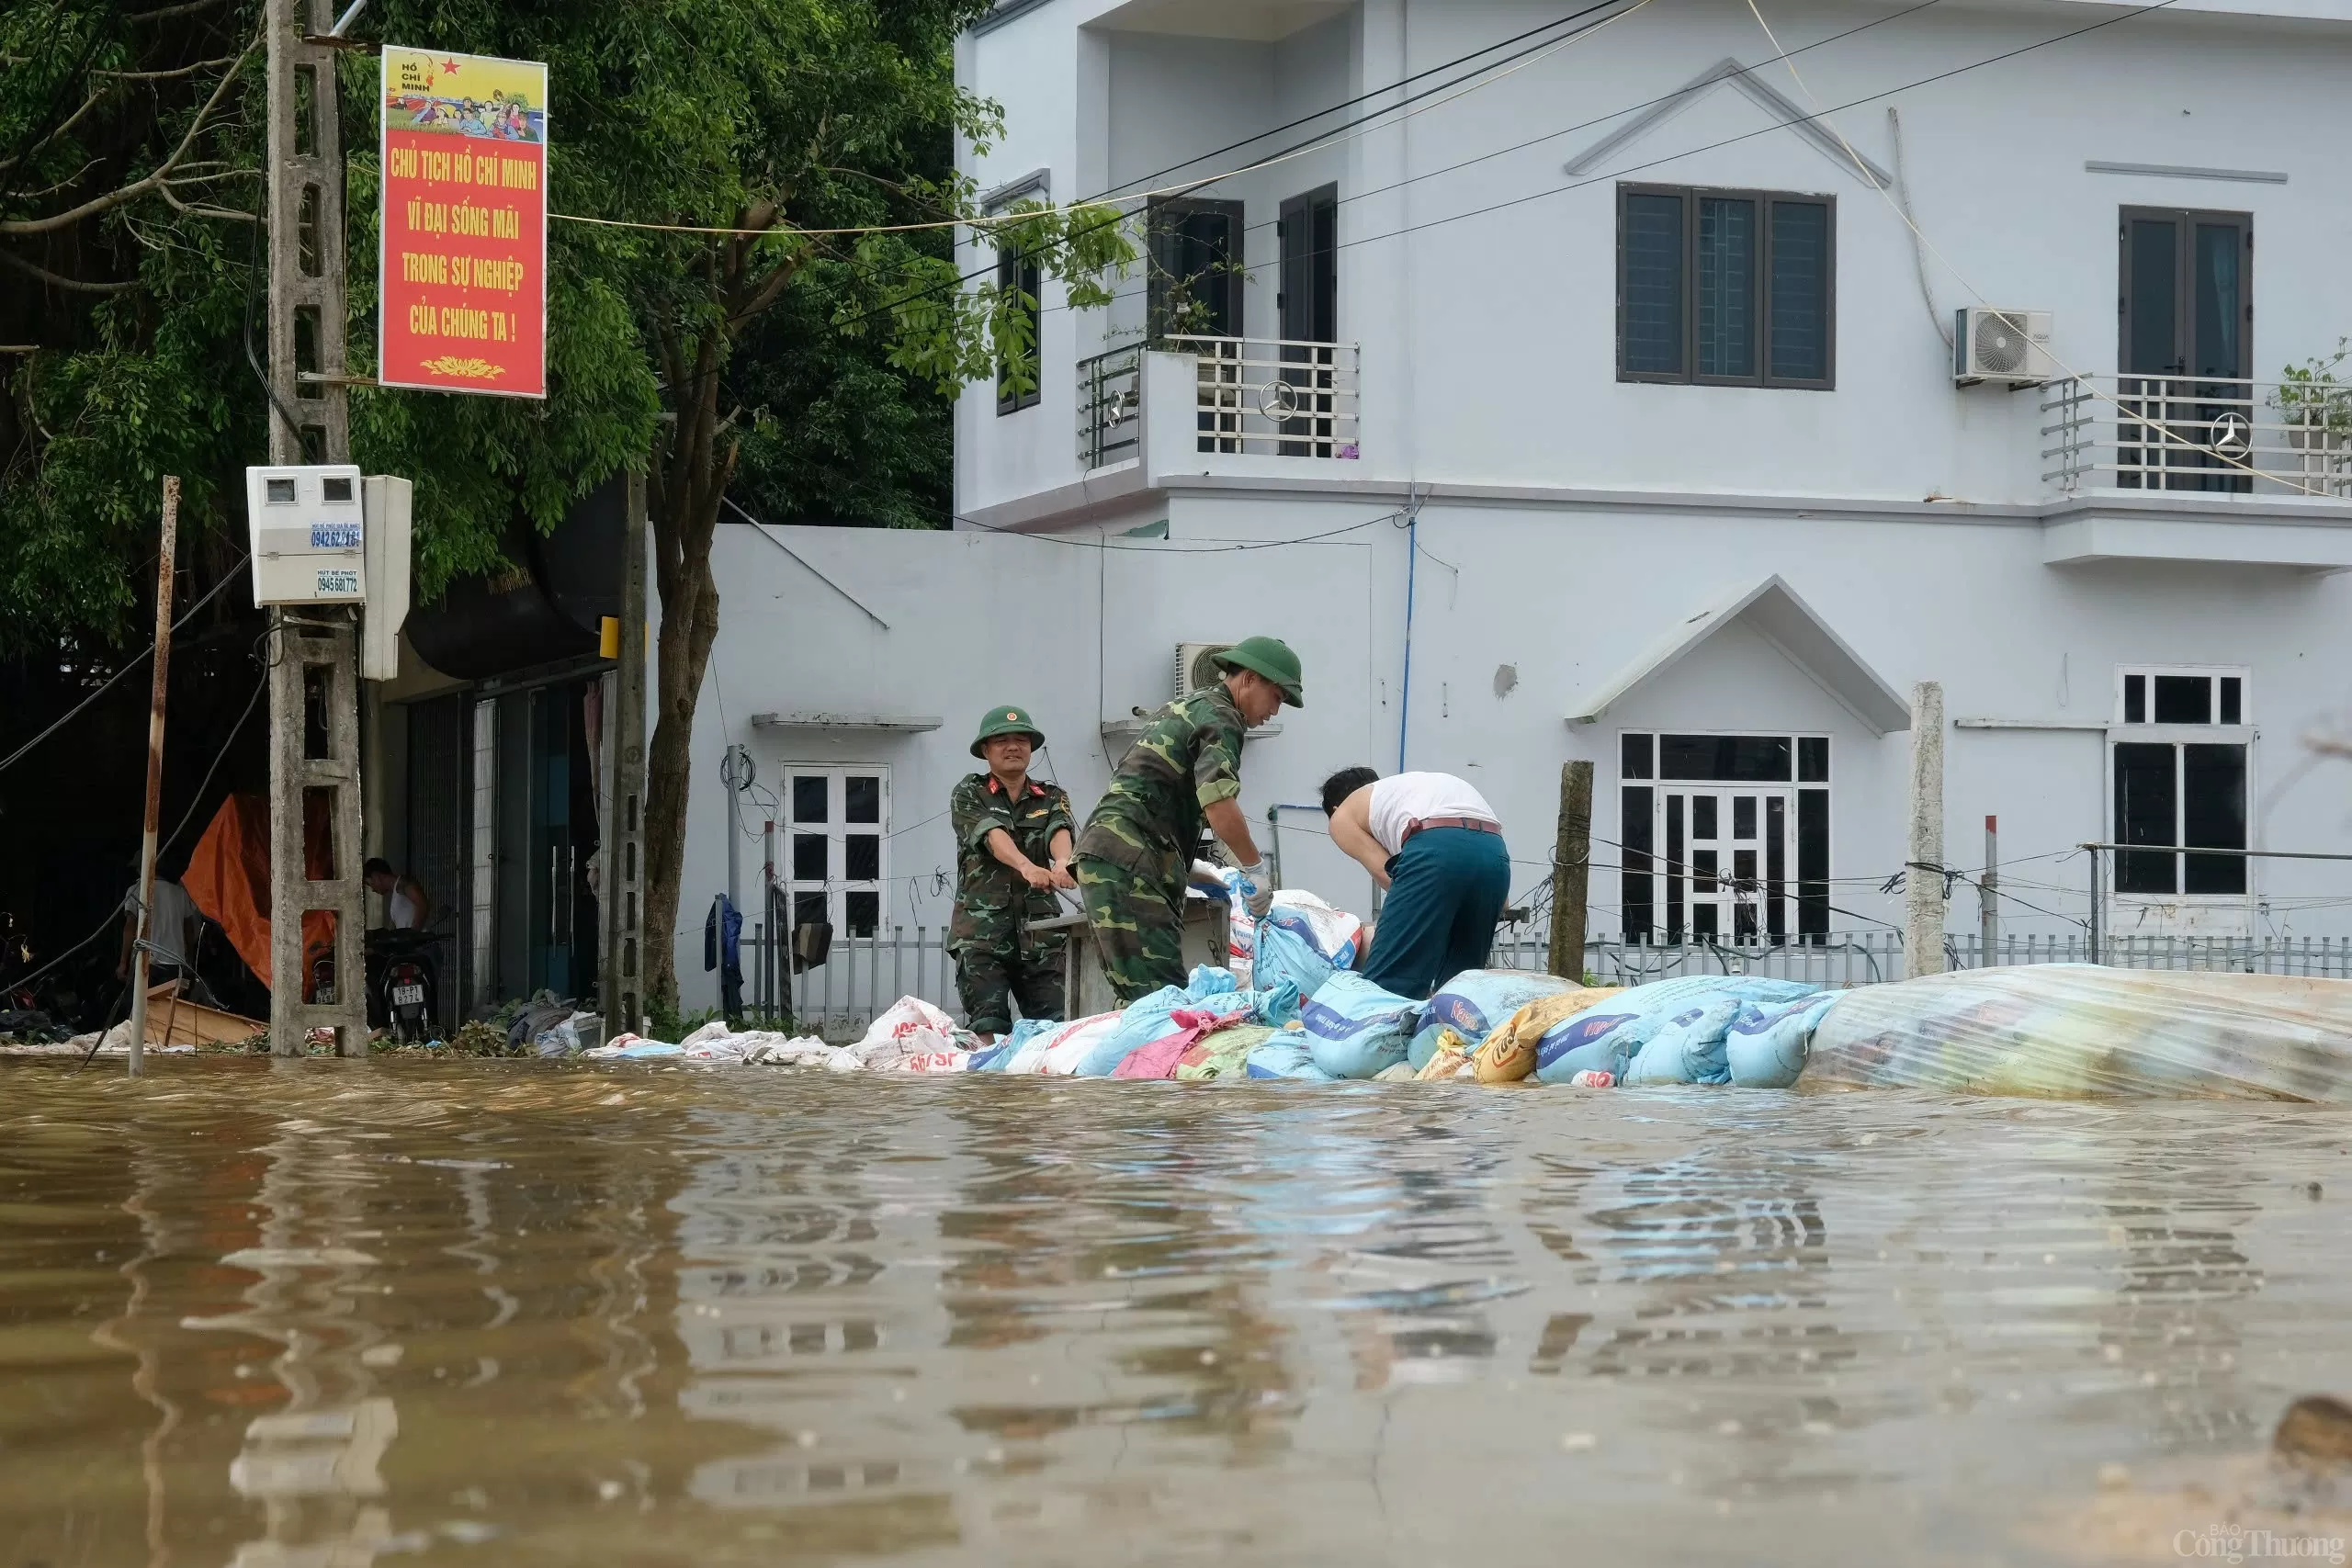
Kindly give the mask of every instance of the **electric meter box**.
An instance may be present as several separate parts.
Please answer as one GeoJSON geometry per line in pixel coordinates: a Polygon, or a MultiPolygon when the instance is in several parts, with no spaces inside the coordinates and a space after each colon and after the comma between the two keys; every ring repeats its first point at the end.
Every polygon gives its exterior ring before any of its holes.
{"type": "Polygon", "coordinates": [[[254,466],[246,469],[254,596],[256,604],[360,604],[366,601],[365,532],[361,473],[355,465],[254,466]]]}

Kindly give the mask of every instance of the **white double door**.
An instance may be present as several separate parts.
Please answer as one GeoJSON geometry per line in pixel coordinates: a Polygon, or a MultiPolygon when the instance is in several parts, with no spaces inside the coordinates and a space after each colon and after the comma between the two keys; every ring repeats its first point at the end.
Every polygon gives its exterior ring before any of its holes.
{"type": "Polygon", "coordinates": [[[1781,938],[1794,929],[1795,790],[1786,786],[1743,784],[1687,784],[1668,783],[1658,787],[1654,842],[1663,847],[1657,870],[1663,885],[1659,903],[1669,939],[1711,940],[1747,942],[1781,938]]]}

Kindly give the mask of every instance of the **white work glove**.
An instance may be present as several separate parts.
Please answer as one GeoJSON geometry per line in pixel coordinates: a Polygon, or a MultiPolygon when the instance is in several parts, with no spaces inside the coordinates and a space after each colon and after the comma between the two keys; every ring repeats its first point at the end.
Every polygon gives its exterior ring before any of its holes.
{"type": "Polygon", "coordinates": [[[1250,865],[1239,868],[1237,892],[1240,894],[1251,917],[1261,920],[1269,912],[1274,889],[1274,880],[1265,861],[1261,859],[1250,865]]]}

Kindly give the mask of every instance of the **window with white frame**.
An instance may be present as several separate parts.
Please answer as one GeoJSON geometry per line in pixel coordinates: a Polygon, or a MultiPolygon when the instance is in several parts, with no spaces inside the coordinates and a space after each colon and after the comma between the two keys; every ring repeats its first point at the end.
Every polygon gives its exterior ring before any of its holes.
{"type": "Polygon", "coordinates": [[[2109,734],[2111,841],[2119,845],[2165,846],[2164,850],[2118,851],[2113,861],[2112,891],[2124,896],[2243,897],[2249,891],[2248,861],[2241,854],[2198,854],[2197,850],[2247,849],[2248,773],[2251,738],[2248,671],[2241,668],[2124,667],[2118,671],[2118,722],[2109,734]]]}
{"type": "Polygon", "coordinates": [[[888,769],[876,765],[786,765],[784,771],[783,836],[777,875],[794,926],[828,922],[838,935],[875,936],[881,922],[887,882],[889,803],[888,769]]]}
{"type": "Polygon", "coordinates": [[[1830,747],[1826,735],[1621,734],[1621,928],[1628,942],[1819,939],[1828,931],[1830,747]]]}

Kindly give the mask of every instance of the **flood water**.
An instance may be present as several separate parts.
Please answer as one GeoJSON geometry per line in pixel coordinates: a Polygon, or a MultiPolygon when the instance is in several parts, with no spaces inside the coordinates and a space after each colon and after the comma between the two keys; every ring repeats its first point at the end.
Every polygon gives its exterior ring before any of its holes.
{"type": "Polygon", "coordinates": [[[0,1064],[0,1567],[363,1568],[367,1564],[1081,1563],[2018,1562],[2096,1560],[2063,1522],[2097,1495],[2102,1467],[2182,1473],[2257,1450],[2294,1395],[2352,1390],[2351,1113],[2244,1102],[2095,1105],[1854,1094],[905,1079],[783,1071],[165,1060],[141,1082],[48,1064],[0,1064]]]}

